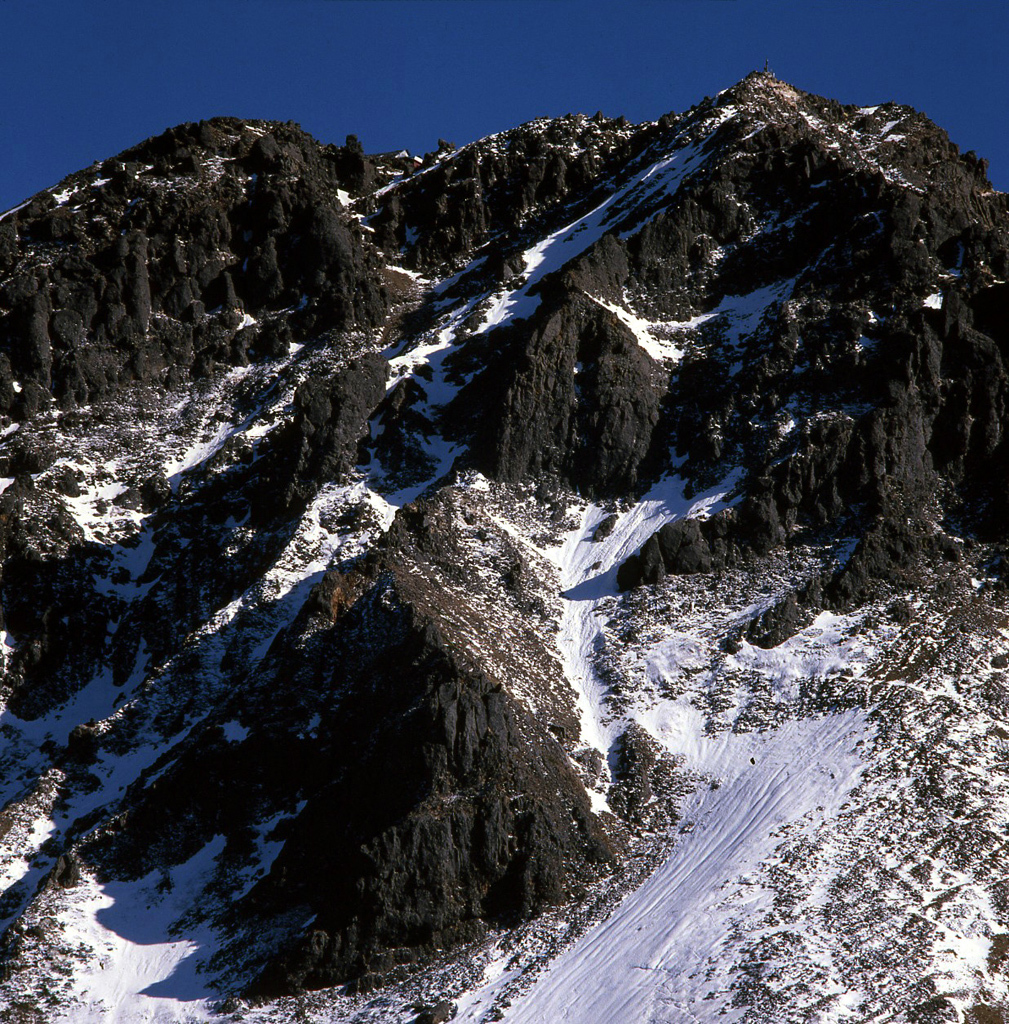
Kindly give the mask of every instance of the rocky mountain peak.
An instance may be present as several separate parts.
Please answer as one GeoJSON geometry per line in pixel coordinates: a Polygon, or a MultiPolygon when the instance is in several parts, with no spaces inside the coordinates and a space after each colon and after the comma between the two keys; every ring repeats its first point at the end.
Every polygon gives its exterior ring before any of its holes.
{"type": "Polygon", "coordinates": [[[159,1013],[164,1019],[401,1021],[462,1020],[650,1019],[648,1005],[736,1015],[752,1024],[843,1012],[937,1021],[953,1006],[975,1021],[1008,997],[999,956],[1009,930],[997,857],[1004,802],[997,785],[1004,753],[1009,209],[979,161],[910,107],[839,105],[757,72],[687,111],[639,125],[601,115],[540,119],[456,149],[368,154],[358,138],[323,146],[294,124],[226,118],[179,126],[67,179],[0,217],[0,717],[3,994],[29,1021],[159,1013]]]}

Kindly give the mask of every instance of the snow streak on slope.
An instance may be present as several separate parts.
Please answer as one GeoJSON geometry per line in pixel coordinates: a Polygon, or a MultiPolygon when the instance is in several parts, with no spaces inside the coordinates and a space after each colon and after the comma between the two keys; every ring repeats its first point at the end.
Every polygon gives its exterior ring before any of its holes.
{"type": "Polygon", "coordinates": [[[658,322],[645,320],[627,309],[590,294],[592,300],[615,315],[634,335],[639,345],[654,359],[658,361],[668,360],[674,364],[679,362],[683,354],[683,349],[669,339],[662,337],[660,332],[674,334],[696,327],[712,318],[713,314],[706,314],[685,322],[658,322]]]}
{"type": "Polygon", "coordinates": [[[712,132],[736,113],[734,107],[724,107],[715,113],[698,143],[685,146],[650,163],[588,213],[551,233],[522,254],[523,267],[521,288],[501,291],[494,296],[481,328],[481,332],[514,319],[529,317],[541,302],[534,289],[543,279],[583,253],[606,234],[615,231],[625,236],[639,230],[642,224],[641,213],[663,197],[671,197],[689,174],[698,169],[705,155],[705,146],[712,132]],[[633,223],[625,224],[626,218],[633,218],[633,223]]]}
{"type": "Polygon", "coordinates": [[[863,770],[855,745],[869,733],[865,713],[853,711],[816,720],[795,720],[767,734],[724,734],[698,739],[687,765],[712,779],[684,805],[681,834],[668,860],[605,921],[563,954],[504,1018],[513,1024],[597,1024],[601,1021],[682,1024],[703,1020],[732,1021],[743,1014],[725,1008],[724,993],[713,993],[708,969],[716,963],[733,930],[768,902],[770,894],[748,876],[775,851],[777,827],[796,821],[811,832],[838,810],[863,770]]]}
{"type": "MultiPolygon", "coordinates": [[[[100,884],[90,877],[65,890],[46,880],[69,833],[90,815],[114,814],[127,793],[152,784],[171,764],[171,749],[200,728],[234,689],[234,661],[255,668],[276,636],[296,617],[313,585],[331,564],[360,553],[376,533],[388,528],[393,512],[378,496],[359,483],[323,486],[298,519],[289,524],[284,544],[274,544],[247,588],[197,622],[178,650],[154,664],[148,646],[148,623],[143,619],[128,678],[115,682],[110,664],[99,663],[85,685],[37,717],[20,718],[7,706],[0,715],[5,741],[2,829],[8,840],[0,857],[0,927],[26,912],[46,933],[34,965],[43,984],[52,984],[49,963],[64,955],[81,970],[61,983],[64,997],[77,999],[68,1021],[202,1020],[210,982],[199,973],[222,935],[193,912],[196,907],[209,917],[254,882],[231,857],[218,858],[225,841],[220,837],[189,861],[135,882],[100,884]],[[47,748],[64,744],[74,725],[86,722],[95,736],[117,736],[116,744],[100,745],[88,762],[87,785],[80,785],[81,768],[51,769],[28,791],[24,780],[45,767],[47,748]],[[355,530],[339,524],[353,512],[355,530]],[[150,770],[159,757],[165,762],[156,774],[150,770]]],[[[219,374],[180,402],[170,392],[146,416],[106,415],[85,438],[58,436],[64,449],[75,454],[55,464],[81,470],[80,496],[58,498],[88,540],[107,549],[108,559],[95,561],[94,590],[99,597],[121,601],[117,618],[109,620],[107,644],[137,622],[140,607],[164,581],[147,570],[166,544],[185,549],[202,538],[174,536],[171,526],[113,501],[135,479],[155,469],[171,480],[173,492],[196,492],[235,460],[240,443],[250,451],[278,423],[302,376],[323,371],[335,357],[318,344],[300,357],[219,374]]],[[[229,552],[257,533],[247,513],[237,523],[234,516],[214,525],[229,552]]],[[[265,839],[274,818],[253,825],[259,834],[255,867],[267,872],[279,846],[265,839]]],[[[241,743],[246,734],[239,723],[222,722],[225,740],[241,743]]],[[[12,643],[2,634],[4,658],[12,643]]]]}
{"type": "Polygon", "coordinates": [[[640,502],[621,515],[607,537],[594,541],[593,536],[608,514],[604,508],[590,504],[582,513],[579,527],[569,534],[561,547],[550,552],[560,570],[563,605],[559,641],[565,672],[577,693],[582,720],[582,740],[606,754],[626,723],[612,718],[605,706],[606,688],[594,666],[594,654],[601,640],[600,605],[603,600],[617,596],[616,576],[619,566],[640,548],[646,539],[666,523],[685,517],[706,517],[724,506],[724,500],[735,484],[738,476],[735,472],[703,495],[688,500],[683,495],[684,482],[676,477],[666,478],[654,487],[640,502]]]}
{"type": "MultiPolygon", "coordinates": [[[[445,441],[438,432],[439,413],[461,389],[462,381],[450,382],[444,363],[464,339],[483,334],[533,314],[541,302],[536,288],[548,276],[578,257],[607,234],[621,229],[630,234],[641,227],[641,211],[675,194],[684,180],[702,164],[711,133],[735,114],[735,108],[727,107],[718,110],[707,124],[699,142],[683,146],[652,161],[611,192],[596,208],[547,235],[522,254],[521,286],[489,295],[481,294],[456,304],[439,317],[438,326],[416,338],[408,338],[385,351],[390,363],[389,390],[409,379],[423,391],[425,397],[414,408],[431,422],[431,430],[422,438],[421,451],[432,466],[423,485],[401,490],[400,496],[389,499],[397,506],[407,503],[450,469],[460,448],[445,441]],[[483,312],[479,326],[471,332],[466,326],[476,310],[483,312]]],[[[656,340],[644,345],[655,358],[679,358],[679,349],[656,340]]],[[[486,260],[480,256],[463,271],[440,282],[433,290],[436,295],[486,260]]],[[[375,488],[385,489],[382,470],[371,473],[375,488]]],[[[380,435],[385,426],[373,420],[372,437],[380,435]]],[[[628,322],[626,312],[622,318],[634,330],[638,321],[628,322]]],[[[647,332],[637,332],[640,338],[648,337],[647,332]]]]}
{"type": "MultiPolygon", "coordinates": [[[[452,306],[440,316],[438,326],[416,338],[408,338],[384,352],[390,363],[389,390],[409,379],[423,391],[425,399],[414,406],[432,425],[421,441],[421,451],[432,466],[422,486],[404,489],[399,497],[390,499],[397,507],[415,498],[429,483],[447,473],[461,449],[445,441],[438,432],[439,413],[458,392],[463,381],[449,381],[445,363],[463,341],[532,315],[541,303],[537,287],[548,276],[588,250],[605,235],[626,226],[625,220],[637,218],[633,230],[640,228],[640,210],[676,193],[683,181],[702,164],[710,133],[736,113],[728,106],[715,113],[700,141],[661,156],[633,175],[629,181],[617,187],[594,209],[547,235],[522,254],[521,286],[503,289],[494,294],[478,294],[452,306]],[[467,326],[474,312],[482,312],[482,319],[474,331],[467,326]]],[[[460,272],[436,284],[434,294],[442,293],[486,260],[482,255],[460,272]]],[[[678,349],[655,341],[645,346],[655,358],[678,357],[678,349]]],[[[383,483],[381,469],[371,474],[376,489],[391,490],[383,483]]],[[[372,437],[382,434],[383,424],[372,421],[372,437]]]]}

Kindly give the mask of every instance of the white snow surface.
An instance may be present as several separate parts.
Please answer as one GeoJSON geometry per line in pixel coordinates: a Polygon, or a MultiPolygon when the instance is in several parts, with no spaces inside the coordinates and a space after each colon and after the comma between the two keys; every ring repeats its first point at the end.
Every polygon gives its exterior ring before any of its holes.
{"type": "MultiPolygon", "coordinates": [[[[589,930],[546,968],[527,991],[507,1004],[503,1019],[514,1024],[597,1024],[602,1021],[671,1023],[738,1019],[711,967],[735,963],[730,941],[771,907],[772,892],[759,884],[759,873],[774,856],[782,827],[811,833],[835,816],[864,771],[861,753],[874,731],[863,709],[796,719],[756,731],[711,730],[709,718],[686,693],[674,699],[638,700],[617,715],[610,710],[608,688],[595,667],[616,598],[616,568],[662,525],[682,517],[708,517],[731,503],[736,473],[708,491],[687,499],[680,479],[668,477],[640,502],[617,513],[616,525],[604,540],[592,540],[597,527],[612,512],[592,504],[575,510],[578,524],[557,548],[544,550],[561,572],[562,610],[558,643],[566,675],[577,691],[583,741],[607,755],[632,720],[669,752],[696,787],[679,807],[680,819],[672,851],[657,870],[606,919],[589,930]]],[[[795,699],[800,680],[826,676],[843,668],[857,678],[879,651],[852,631],[852,618],[825,613],[781,646],[767,651],[744,642],[725,661],[725,670],[748,672],[767,680],[780,706],[795,699]]],[[[673,621],[656,642],[639,647],[635,671],[643,681],[673,675],[684,666],[705,664],[702,639],[673,621]]],[[[486,1014],[519,973],[508,955],[502,952],[486,965],[483,982],[460,997],[458,1020],[476,1023],[496,1019],[486,1014]]],[[[818,949],[815,900],[799,925],[810,932],[809,945],[818,949]]],[[[608,809],[604,792],[589,790],[596,811],[608,809]]],[[[836,980],[832,994],[842,1005],[847,993],[841,980],[836,980]]]]}
{"type": "Polygon", "coordinates": [[[75,969],[74,988],[82,1001],[57,1012],[51,1019],[72,1024],[107,1022],[122,1024],[162,1021],[202,1021],[212,1019],[212,994],[199,975],[199,933],[187,928],[187,938],[176,940],[168,938],[173,923],[199,896],[225,843],[224,836],[217,836],[186,862],[169,870],[167,882],[162,872],[154,872],[137,882],[102,885],[89,878],[82,882],[85,891],[58,917],[66,940],[80,957],[75,969]]]}
{"type": "Polygon", "coordinates": [[[576,692],[581,716],[582,740],[604,753],[608,752],[627,722],[611,719],[606,709],[606,688],[595,667],[593,654],[603,628],[598,613],[602,601],[617,596],[616,578],[618,567],[664,524],[685,517],[709,516],[723,506],[738,477],[735,472],[710,491],[688,500],[683,495],[684,480],[669,476],[658,483],[642,500],[620,515],[612,533],[602,541],[593,541],[593,532],[607,516],[606,509],[590,504],[582,511],[580,526],[569,534],[561,548],[544,552],[559,568],[563,608],[558,642],[566,675],[576,692]]]}
{"type": "MultiPolygon", "coordinates": [[[[692,322],[687,324],[661,323],[644,320],[628,310],[595,296],[590,296],[594,301],[614,314],[634,335],[639,345],[654,359],[661,362],[678,363],[684,354],[682,348],[657,334],[656,328],[677,329],[684,329],[689,326],[697,326],[692,322]]],[[[705,322],[711,315],[698,318],[698,322],[705,322]]]]}
{"type": "MultiPolygon", "coordinates": [[[[871,732],[864,712],[852,711],[816,719],[792,720],[769,732],[706,736],[700,728],[669,734],[668,745],[693,769],[711,777],[713,783],[698,790],[685,804],[679,838],[667,861],[604,922],[586,934],[550,966],[526,995],[518,999],[503,1019],[514,1024],[598,1024],[602,1021],[677,1024],[706,1020],[732,1021],[743,1014],[727,1008],[724,998],[713,998],[706,968],[717,961],[732,931],[769,900],[769,894],[746,876],[774,853],[777,827],[801,820],[810,830],[837,811],[861,775],[863,764],[854,746],[871,732]]],[[[457,1019],[480,1021],[475,997],[457,1019]]]]}

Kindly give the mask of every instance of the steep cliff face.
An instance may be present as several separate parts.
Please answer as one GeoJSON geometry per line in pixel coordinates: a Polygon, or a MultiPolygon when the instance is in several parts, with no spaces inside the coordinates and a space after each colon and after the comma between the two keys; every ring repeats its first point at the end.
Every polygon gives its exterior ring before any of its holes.
{"type": "Polygon", "coordinates": [[[0,394],[7,414],[36,414],[51,397],[65,410],[103,398],[130,381],[171,385],[207,375],[217,367],[248,363],[254,336],[245,330],[250,320],[263,320],[251,356],[286,353],[295,321],[308,333],[376,327],[388,312],[388,298],[377,255],[340,199],[357,180],[347,167],[355,154],[347,149],[324,148],[295,127],[220,119],[175,129],[63,181],[59,188],[38,195],[0,227],[0,272],[4,279],[1,331],[6,357],[0,394]]]}
{"type": "Polygon", "coordinates": [[[12,1020],[92,1020],[114,1012],[171,1019],[322,1020],[517,1020],[657,1020],[671,1006],[687,1020],[727,1013],[752,1023],[898,1011],[897,1020],[983,1019],[1009,1000],[1001,964],[1009,925],[998,857],[1004,798],[1006,472],[1009,203],[987,183],[984,164],[909,107],[845,107],[758,73],[689,111],[640,126],[599,116],[537,121],[455,150],[367,156],[357,140],[324,147],[291,124],[223,119],[179,127],[74,176],[0,217],[0,717],[3,997],[12,1020]]]}

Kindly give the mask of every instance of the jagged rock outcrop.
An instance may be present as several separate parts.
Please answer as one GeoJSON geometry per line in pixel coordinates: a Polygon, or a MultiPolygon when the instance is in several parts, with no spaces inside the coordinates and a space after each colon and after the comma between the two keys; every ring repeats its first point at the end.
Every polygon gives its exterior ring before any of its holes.
{"type": "Polygon", "coordinates": [[[253,895],[262,914],[301,902],[314,914],[313,929],[301,945],[268,968],[252,988],[275,995],[305,987],[315,988],[383,972],[452,944],[482,937],[487,927],[513,924],[570,899],[573,892],[607,867],[614,857],[613,846],[590,812],[588,801],[557,740],[504,690],[452,656],[453,647],[434,623],[420,618],[406,584],[380,581],[344,615],[320,652],[324,665],[340,666],[330,685],[343,694],[336,715],[324,725],[327,747],[341,754],[328,768],[322,788],[310,798],[270,875],[253,895]],[[360,678],[371,681],[367,693],[355,692],[360,678]]]}
{"type": "Polygon", "coordinates": [[[515,483],[531,479],[557,479],[587,494],[627,493],[639,485],[659,415],[661,396],[654,362],[638,347],[630,331],[592,301],[578,293],[563,295],[537,314],[535,325],[510,328],[513,341],[495,335],[475,381],[461,389],[446,413],[460,416],[474,466],[493,478],[515,483]]]}
{"type": "MultiPolygon", "coordinates": [[[[750,345],[732,371],[731,390],[722,390],[716,364],[684,365],[671,389],[681,417],[674,443],[690,465],[726,466],[745,453],[749,477],[739,510],[703,520],[668,524],[621,570],[622,586],[654,581],[665,574],[709,571],[768,550],[813,530],[864,532],[877,517],[920,521],[919,541],[904,552],[908,557],[927,544],[934,523],[971,507],[972,527],[1002,537],[1002,520],[994,501],[975,491],[1004,476],[1000,420],[1006,380],[1000,350],[1005,330],[997,314],[985,320],[987,335],[974,326],[973,308],[994,300],[990,282],[1004,275],[1009,257],[1004,196],[993,194],[974,157],[960,157],[935,128],[913,114],[902,122],[900,173],[867,169],[864,150],[846,150],[859,112],[827,104],[812,118],[774,127],[774,152],[762,166],[748,155],[723,169],[735,196],[768,208],[781,195],[789,231],[765,232],[759,246],[740,246],[745,260],[724,262],[736,288],[744,292],[764,282],[745,262],[758,255],[770,280],[797,273],[778,305],[769,307],[758,330],[759,347],[750,345]],[[978,236],[986,237],[984,263],[970,265],[978,236]],[[818,410],[796,429],[792,408],[818,410]],[[833,153],[816,152],[817,138],[835,142],[833,153]],[[945,162],[941,173],[929,164],[941,153],[945,162]]],[[[749,87],[774,94],[758,76],[749,87]]],[[[724,230],[714,240],[733,245],[724,230]]]]}
{"type": "Polygon", "coordinates": [[[360,189],[372,178],[351,168],[353,152],[320,145],[294,126],[265,126],[224,118],[179,127],[62,182],[58,191],[42,193],[4,224],[0,335],[7,365],[0,364],[0,398],[8,396],[2,411],[17,417],[40,411],[48,394],[65,409],[104,398],[128,382],[172,384],[226,366],[285,352],[292,336],[380,324],[388,307],[377,254],[339,198],[340,189],[360,189]]]}

